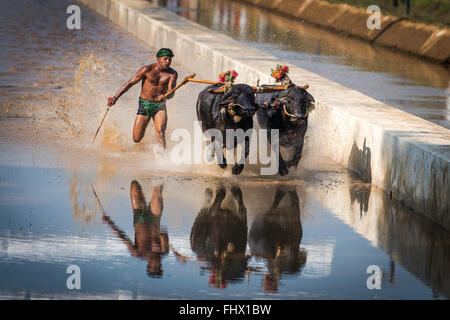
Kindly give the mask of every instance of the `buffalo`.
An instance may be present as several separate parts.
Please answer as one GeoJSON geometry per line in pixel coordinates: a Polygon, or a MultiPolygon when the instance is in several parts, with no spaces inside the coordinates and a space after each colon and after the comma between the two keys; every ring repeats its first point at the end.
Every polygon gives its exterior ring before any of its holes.
{"type": "Polygon", "coordinates": [[[308,115],[314,102],[314,98],[302,87],[291,85],[286,89],[281,91],[269,93],[257,93],[255,99],[258,110],[256,113],[260,127],[267,130],[268,139],[271,143],[271,129],[279,129],[279,146],[287,149],[293,153],[292,158],[288,162],[279,153],[279,173],[282,177],[289,172],[289,168],[293,166],[297,167],[301,157],[303,148],[304,140],[308,125],[308,115]]]}
{"type": "MultiPolygon", "coordinates": [[[[236,84],[224,93],[223,91],[218,93],[220,85],[212,85],[200,92],[197,101],[196,107],[198,120],[202,122],[202,131],[204,132],[210,129],[217,129],[222,135],[222,142],[215,141],[215,136],[210,137],[211,143],[215,143],[217,147],[211,154],[211,160],[216,156],[219,166],[223,169],[227,167],[227,162],[222,152],[214,152],[220,147],[222,151],[226,146],[226,130],[231,129],[235,130],[241,129],[245,132],[249,129],[253,129],[253,116],[256,112],[255,97],[252,87],[244,84],[236,84]]],[[[249,154],[250,142],[250,137],[246,135],[242,142],[235,138],[233,147],[236,148],[238,144],[243,144],[244,156],[232,167],[232,173],[237,174],[241,173],[244,167],[244,163],[249,154]]]]}

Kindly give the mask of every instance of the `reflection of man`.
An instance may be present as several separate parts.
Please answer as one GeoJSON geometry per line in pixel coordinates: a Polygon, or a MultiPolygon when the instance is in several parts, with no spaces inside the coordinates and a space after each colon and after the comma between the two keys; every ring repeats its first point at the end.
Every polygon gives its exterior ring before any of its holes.
{"type": "Polygon", "coordinates": [[[268,263],[268,273],[266,274],[262,284],[266,291],[278,291],[280,277],[283,273],[292,274],[299,272],[306,262],[306,253],[299,249],[302,237],[302,229],[300,217],[300,212],[299,199],[295,188],[278,188],[271,208],[261,217],[256,218],[249,232],[249,243],[252,256],[261,257],[266,259],[268,263]],[[289,205],[280,208],[280,204],[286,195],[289,195],[290,201],[289,205]]]}
{"type": "Polygon", "coordinates": [[[215,199],[211,205],[212,190],[208,188],[205,193],[206,197],[205,206],[201,210],[197,216],[191,231],[191,248],[196,253],[199,260],[207,261],[211,274],[209,283],[211,287],[225,288],[228,281],[235,281],[244,277],[247,265],[247,259],[245,253],[247,238],[247,212],[243,202],[242,193],[239,187],[233,186],[231,190],[234,206],[225,209],[221,207],[226,195],[226,191],[224,187],[217,188],[215,199]]]}
{"type": "Polygon", "coordinates": [[[160,221],[163,208],[163,199],[162,197],[163,185],[154,187],[151,201],[147,203],[140,184],[135,180],[131,182],[130,191],[130,195],[134,216],[135,242],[133,243],[113,222],[108,216],[103,215],[103,221],[109,224],[117,236],[123,240],[132,255],[148,261],[147,268],[147,274],[150,276],[162,276],[161,257],[169,252],[169,242],[167,232],[161,232],[160,227],[160,221]]]}

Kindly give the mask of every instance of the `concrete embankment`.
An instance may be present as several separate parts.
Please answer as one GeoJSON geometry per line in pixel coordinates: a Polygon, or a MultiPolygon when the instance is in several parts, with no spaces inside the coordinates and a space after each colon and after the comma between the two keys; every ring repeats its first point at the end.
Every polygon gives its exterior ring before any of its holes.
{"type": "Polygon", "coordinates": [[[359,8],[345,4],[332,4],[325,1],[317,0],[242,0],[245,2],[303,20],[315,25],[333,30],[337,32],[343,33],[377,44],[393,48],[416,55],[428,58],[443,63],[448,63],[450,58],[450,30],[447,28],[440,28],[436,26],[419,23],[414,23],[405,19],[387,15],[384,15],[381,8],[381,29],[369,29],[367,26],[367,21],[370,15],[364,8],[359,8]]]}
{"type": "MultiPolygon", "coordinates": [[[[442,127],[414,116],[392,107],[298,67],[290,66],[290,78],[298,84],[310,83],[310,92],[315,98],[317,108],[310,115],[308,134],[309,138],[305,146],[305,153],[324,155],[340,163],[383,190],[406,206],[412,208],[450,230],[450,187],[449,167],[450,159],[450,131],[442,127]]],[[[175,52],[175,57],[195,72],[199,70],[211,80],[216,79],[223,70],[235,69],[239,74],[239,82],[255,85],[259,78],[261,83],[273,83],[270,73],[271,68],[282,62],[276,58],[193,23],[163,9],[154,7],[146,1],[132,0],[79,0],[124,28],[153,47],[171,47],[175,52]]]]}

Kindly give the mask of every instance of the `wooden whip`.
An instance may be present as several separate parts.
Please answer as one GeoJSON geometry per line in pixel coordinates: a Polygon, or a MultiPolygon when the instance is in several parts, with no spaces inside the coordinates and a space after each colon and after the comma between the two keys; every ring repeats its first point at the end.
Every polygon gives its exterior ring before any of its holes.
{"type": "Polygon", "coordinates": [[[94,142],[96,137],[103,123],[110,108],[111,107],[108,107],[104,115],[98,128],[96,132],[92,141],[93,144],[94,142]]]}

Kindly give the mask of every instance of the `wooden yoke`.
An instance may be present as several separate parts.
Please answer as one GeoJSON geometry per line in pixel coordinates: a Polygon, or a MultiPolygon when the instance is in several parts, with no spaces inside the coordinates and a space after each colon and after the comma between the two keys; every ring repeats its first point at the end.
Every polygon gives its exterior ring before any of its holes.
{"type": "MultiPolygon", "coordinates": [[[[288,89],[288,87],[286,86],[270,86],[260,87],[252,86],[254,93],[269,93],[278,91],[282,91],[288,89]]],[[[223,86],[215,90],[211,89],[208,90],[208,92],[215,94],[225,93],[225,86],[223,86]]],[[[303,86],[298,86],[298,87],[306,90],[309,86],[310,85],[306,84],[303,86]]]]}
{"type": "MultiPolygon", "coordinates": [[[[255,93],[267,93],[285,90],[289,88],[288,86],[273,86],[257,87],[253,86],[252,88],[255,93]]],[[[310,87],[308,86],[310,85],[306,84],[303,86],[296,86],[305,90],[310,87]]]]}
{"type": "Polygon", "coordinates": [[[192,82],[207,84],[221,84],[221,82],[215,81],[204,80],[192,78],[188,78],[190,79],[187,79],[187,81],[192,82]]]}
{"type": "MultiPolygon", "coordinates": [[[[289,87],[285,86],[268,86],[262,87],[252,86],[253,91],[256,93],[267,93],[285,90],[289,87]]],[[[223,83],[216,81],[203,80],[199,79],[190,78],[186,81],[214,85],[223,84],[223,83]]],[[[214,94],[220,94],[225,92],[225,86],[223,86],[215,90],[211,89],[207,91],[214,94]]],[[[299,88],[307,89],[310,85],[306,84],[303,86],[299,86],[299,88]]]]}
{"type": "Polygon", "coordinates": [[[171,94],[180,87],[188,82],[189,79],[192,79],[195,75],[196,74],[191,74],[183,79],[176,87],[170,90],[165,94],[164,94],[163,98],[165,98],[171,94]]]}

